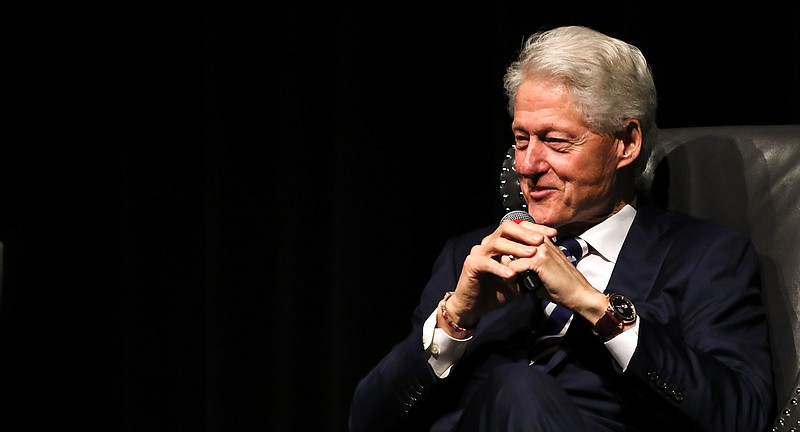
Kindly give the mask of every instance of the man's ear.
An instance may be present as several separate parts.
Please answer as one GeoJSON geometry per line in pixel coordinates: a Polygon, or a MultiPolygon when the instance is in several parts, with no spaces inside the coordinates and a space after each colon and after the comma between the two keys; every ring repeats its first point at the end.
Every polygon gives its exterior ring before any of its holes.
{"type": "Polygon", "coordinates": [[[638,158],[641,151],[643,135],[640,123],[638,119],[633,118],[625,120],[625,128],[616,134],[616,140],[618,163],[617,170],[630,165],[638,158]]]}

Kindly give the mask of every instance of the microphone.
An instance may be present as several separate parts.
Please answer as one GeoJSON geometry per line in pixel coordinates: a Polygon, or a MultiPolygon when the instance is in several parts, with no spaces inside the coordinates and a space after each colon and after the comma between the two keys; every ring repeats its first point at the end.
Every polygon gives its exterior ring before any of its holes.
{"type": "MultiPolygon", "coordinates": [[[[517,275],[517,284],[525,291],[533,293],[542,287],[542,283],[535,271],[527,270],[517,275]]],[[[533,223],[536,221],[525,211],[519,210],[513,210],[504,215],[501,220],[501,223],[507,220],[510,220],[518,224],[523,221],[527,221],[533,223]]]]}

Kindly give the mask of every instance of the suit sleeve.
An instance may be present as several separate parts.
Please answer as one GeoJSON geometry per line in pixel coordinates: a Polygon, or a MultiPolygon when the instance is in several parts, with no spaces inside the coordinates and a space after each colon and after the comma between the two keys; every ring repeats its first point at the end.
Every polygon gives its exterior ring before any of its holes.
{"type": "Polygon", "coordinates": [[[717,235],[678,235],[660,273],[659,290],[654,290],[640,311],[641,322],[638,345],[626,373],[636,381],[636,387],[658,407],[656,411],[696,425],[695,429],[714,431],[765,431],[774,406],[770,355],[766,318],[760,295],[760,283],[756,256],[750,241],[736,232],[723,231],[717,235]]]}

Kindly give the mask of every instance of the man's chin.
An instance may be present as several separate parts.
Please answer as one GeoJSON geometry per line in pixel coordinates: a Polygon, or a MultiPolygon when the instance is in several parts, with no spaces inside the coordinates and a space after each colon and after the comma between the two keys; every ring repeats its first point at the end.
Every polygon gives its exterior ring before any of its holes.
{"type": "Polygon", "coordinates": [[[537,224],[543,225],[555,228],[562,225],[568,221],[563,215],[559,215],[556,210],[544,208],[540,205],[533,207],[529,206],[529,212],[537,224]]]}

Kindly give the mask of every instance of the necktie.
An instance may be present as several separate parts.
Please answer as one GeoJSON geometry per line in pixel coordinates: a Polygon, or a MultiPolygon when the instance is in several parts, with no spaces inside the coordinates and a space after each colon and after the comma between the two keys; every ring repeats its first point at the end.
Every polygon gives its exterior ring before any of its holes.
{"type": "MultiPolygon", "coordinates": [[[[533,355],[531,361],[533,363],[542,361],[551,355],[557,348],[563,337],[568,329],[573,317],[573,311],[563,306],[550,302],[546,300],[542,300],[542,304],[546,318],[542,326],[537,333],[539,334],[533,344],[533,355]]],[[[568,238],[559,242],[558,246],[573,265],[577,266],[578,261],[588,253],[588,246],[585,241],[579,238],[568,238]]]]}

